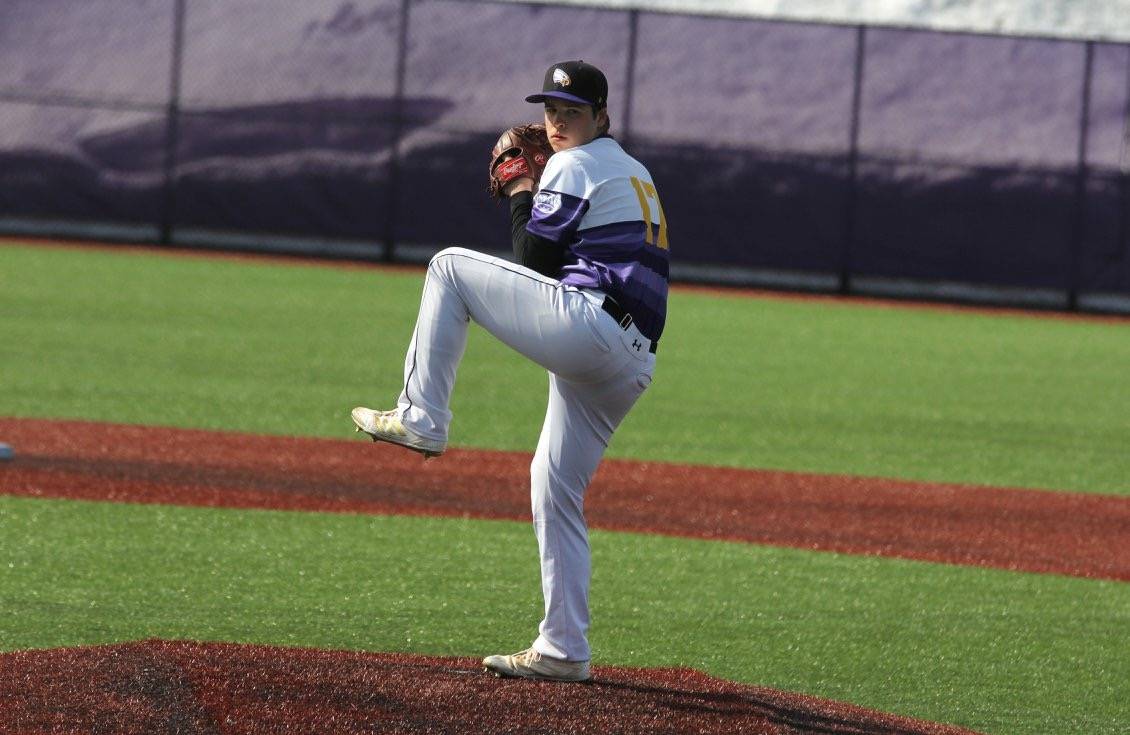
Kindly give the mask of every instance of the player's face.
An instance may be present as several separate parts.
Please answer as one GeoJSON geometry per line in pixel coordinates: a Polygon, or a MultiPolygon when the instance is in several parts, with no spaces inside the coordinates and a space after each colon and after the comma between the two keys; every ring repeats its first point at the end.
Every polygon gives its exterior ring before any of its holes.
{"type": "Polygon", "coordinates": [[[592,106],[577,104],[551,98],[545,100],[545,122],[550,144],[555,152],[590,143],[597,135],[607,113],[603,110],[594,115],[592,106]]]}

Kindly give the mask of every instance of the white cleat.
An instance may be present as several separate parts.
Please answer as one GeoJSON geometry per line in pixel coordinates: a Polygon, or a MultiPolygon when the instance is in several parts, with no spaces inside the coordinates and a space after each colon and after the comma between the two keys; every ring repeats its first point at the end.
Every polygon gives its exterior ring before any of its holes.
{"type": "Polygon", "coordinates": [[[378,411],[363,407],[355,407],[351,413],[352,419],[356,426],[356,431],[367,433],[374,442],[382,441],[398,445],[423,454],[425,459],[442,455],[446,447],[445,443],[420,437],[404,426],[396,410],[378,411]]]}
{"type": "Polygon", "coordinates": [[[583,682],[591,679],[590,666],[588,661],[574,662],[545,657],[531,648],[512,655],[494,655],[484,658],[482,663],[486,671],[492,672],[498,677],[521,678],[568,682],[583,682]]]}

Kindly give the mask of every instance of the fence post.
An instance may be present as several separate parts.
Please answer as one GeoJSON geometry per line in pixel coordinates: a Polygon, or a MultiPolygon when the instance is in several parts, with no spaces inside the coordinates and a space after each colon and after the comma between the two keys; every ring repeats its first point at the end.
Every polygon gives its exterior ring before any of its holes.
{"type": "Polygon", "coordinates": [[[626,150],[629,146],[631,135],[631,119],[634,96],[634,78],[638,41],[639,10],[634,8],[629,11],[629,24],[627,52],[627,64],[625,82],[625,101],[623,131],[620,135],[621,142],[626,150]]]}
{"type": "Polygon", "coordinates": [[[1087,40],[1084,46],[1084,70],[1077,155],[1077,168],[1074,205],[1073,209],[1070,248],[1071,267],[1067,306],[1072,311],[1077,311],[1082,267],[1082,253],[1085,224],[1088,140],[1089,132],[1091,89],[1093,72],[1094,42],[1087,40]]]}
{"type": "Polygon", "coordinates": [[[843,245],[839,279],[839,293],[846,295],[851,292],[851,277],[856,235],[856,215],[858,192],[858,168],[861,104],[864,69],[866,34],[866,26],[860,24],[856,29],[856,42],[855,63],[853,75],[853,88],[851,104],[848,165],[848,187],[846,195],[843,245]]]}
{"type": "Polygon", "coordinates": [[[394,96],[392,108],[391,134],[388,185],[386,200],[385,245],[383,260],[390,263],[394,260],[400,172],[400,142],[402,137],[408,30],[411,0],[401,0],[398,24],[398,42],[394,96]]]}
{"type": "Polygon", "coordinates": [[[1118,186],[1117,188],[1119,205],[1118,222],[1114,252],[1119,254],[1118,258],[1127,258],[1130,254],[1130,43],[1123,47],[1126,54],[1126,98],[1124,108],[1123,134],[1120,148],[1118,186]]]}
{"type": "Polygon", "coordinates": [[[177,150],[179,143],[179,123],[184,37],[184,28],[186,9],[186,0],[173,0],[173,32],[170,69],[169,95],[166,110],[166,128],[165,153],[163,165],[164,182],[163,189],[163,202],[159,226],[160,232],[159,236],[161,244],[170,244],[172,237],[176,208],[176,178],[177,150]]]}

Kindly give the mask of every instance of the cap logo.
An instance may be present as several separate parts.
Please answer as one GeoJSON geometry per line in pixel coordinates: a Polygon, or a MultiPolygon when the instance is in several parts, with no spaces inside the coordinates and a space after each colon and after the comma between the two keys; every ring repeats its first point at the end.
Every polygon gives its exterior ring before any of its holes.
{"type": "Polygon", "coordinates": [[[554,84],[564,87],[568,87],[571,83],[571,79],[565,71],[559,68],[555,68],[553,74],[552,79],[554,84]]]}

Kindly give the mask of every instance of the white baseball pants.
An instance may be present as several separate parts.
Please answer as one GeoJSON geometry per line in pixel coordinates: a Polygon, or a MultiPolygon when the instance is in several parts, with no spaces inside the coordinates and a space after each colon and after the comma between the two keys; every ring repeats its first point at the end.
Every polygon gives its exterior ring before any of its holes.
{"type": "Polygon", "coordinates": [[[543,655],[573,661],[590,660],[588,597],[591,563],[583,505],[585,491],[614,431],[652,380],[655,354],[630,350],[629,343],[643,339],[633,324],[625,330],[601,308],[602,292],[567,286],[514,263],[460,247],[440,251],[429,263],[417,324],[405,359],[405,386],[398,403],[403,423],[417,435],[446,442],[451,416],[449,405],[458,366],[466,344],[469,320],[473,320],[507,345],[549,370],[549,401],[539,443],[531,465],[532,519],[539,546],[545,614],[533,647],[543,655]]]}

